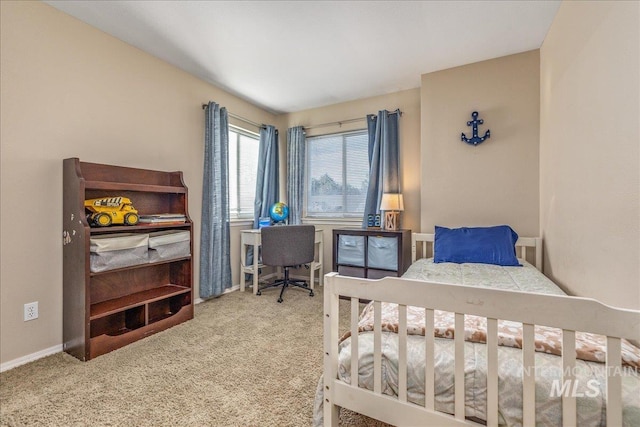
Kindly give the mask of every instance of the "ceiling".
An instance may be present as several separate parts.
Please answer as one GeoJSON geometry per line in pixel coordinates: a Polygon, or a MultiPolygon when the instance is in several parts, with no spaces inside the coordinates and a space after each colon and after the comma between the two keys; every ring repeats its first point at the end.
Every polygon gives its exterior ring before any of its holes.
{"type": "Polygon", "coordinates": [[[420,87],[421,74],[540,48],[560,4],[560,0],[474,1],[134,1],[66,1],[44,1],[62,11],[254,104],[274,113],[292,112],[420,87]]]}

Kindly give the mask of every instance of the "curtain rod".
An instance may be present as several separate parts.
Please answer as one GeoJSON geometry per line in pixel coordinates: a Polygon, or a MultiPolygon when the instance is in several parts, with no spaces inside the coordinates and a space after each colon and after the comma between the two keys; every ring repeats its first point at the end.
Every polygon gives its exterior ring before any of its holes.
{"type": "MultiPolygon", "coordinates": [[[[228,116],[252,125],[258,128],[266,127],[266,125],[264,124],[259,124],[255,122],[235,114],[230,112],[228,112],[228,116]]],[[[208,104],[202,104],[202,108],[203,110],[207,108],[208,104]]]]}
{"type": "MultiPolygon", "coordinates": [[[[339,121],[323,123],[314,125],[307,126],[303,126],[304,129],[309,129],[328,126],[337,125],[341,126],[344,124],[356,122],[366,120],[366,115],[365,117],[348,119],[339,121]]],[[[235,114],[228,112],[229,116],[236,119],[252,125],[258,128],[261,128],[267,126],[264,124],[259,124],[255,122],[235,114]]],[[[388,114],[397,114],[402,115],[402,110],[398,109],[388,114]]],[[[207,108],[208,104],[202,104],[202,109],[207,108]]]]}
{"type": "MultiPolygon", "coordinates": [[[[328,126],[337,125],[341,126],[344,124],[356,122],[366,120],[366,115],[365,117],[348,119],[339,121],[324,123],[313,125],[307,126],[303,126],[304,130],[309,129],[328,126]]],[[[402,111],[399,109],[396,110],[392,112],[389,112],[389,114],[397,114],[402,115],[402,111]]]]}

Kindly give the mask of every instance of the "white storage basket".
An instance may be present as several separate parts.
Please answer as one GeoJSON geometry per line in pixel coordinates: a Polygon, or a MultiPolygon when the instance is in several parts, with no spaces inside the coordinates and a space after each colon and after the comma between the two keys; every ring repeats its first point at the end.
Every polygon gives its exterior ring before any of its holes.
{"type": "Polygon", "coordinates": [[[90,272],[100,272],[134,265],[143,264],[148,262],[148,248],[149,234],[144,234],[125,233],[121,234],[116,234],[96,236],[90,238],[90,272]]]}
{"type": "Polygon", "coordinates": [[[365,263],[364,249],[365,237],[363,236],[341,235],[340,234],[338,244],[338,264],[350,265],[364,267],[365,263]]]}
{"type": "Polygon", "coordinates": [[[368,267],[390,270],[398,270],[398,239],[395,237],[370,236],[368,239],[367,253],[368,259],[368,267]]]}
{"type": "Polygon", "coordinates": [[[150,233],[149,238],[149,262],[155,262],[163,260],[167,260],[184,257],[190,255],[190,232],[188,231],[170,230],[150,233]]]}

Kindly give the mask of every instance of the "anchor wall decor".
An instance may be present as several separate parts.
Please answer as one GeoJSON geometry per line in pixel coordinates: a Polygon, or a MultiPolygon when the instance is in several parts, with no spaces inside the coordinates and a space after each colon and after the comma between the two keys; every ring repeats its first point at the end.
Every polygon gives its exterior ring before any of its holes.
{"type": "Polygon", "coordinates": [[[490,138],[490,130],[486,131],[483,137],[478,136],[478,125],[483,124],[483,120],[478,118],[478,113],[479,112],[475,111],[471,113],[473,120],[467,122],[467,126],[472,126],[473,133],[472,138],[468,139],[464,133],[461,134],[461,141],[462,141],[475,146],[481,143],[486,139],[490,138]]]}

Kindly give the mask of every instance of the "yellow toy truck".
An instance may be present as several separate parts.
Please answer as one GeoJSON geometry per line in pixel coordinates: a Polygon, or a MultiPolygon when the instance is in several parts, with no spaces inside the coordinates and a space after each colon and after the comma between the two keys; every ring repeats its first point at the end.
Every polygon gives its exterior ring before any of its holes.
{"type": "Polygon", "coordinates": [[[138,212],[133,206],[130,199],[125,197],[107,197],[105,198],[91,199],[84,202],[85,209],[89,211],[87,218],[90,224],[101,227],[109,226],[113,224],[134,225],[138,224],[139,218],[138,212]]]}

